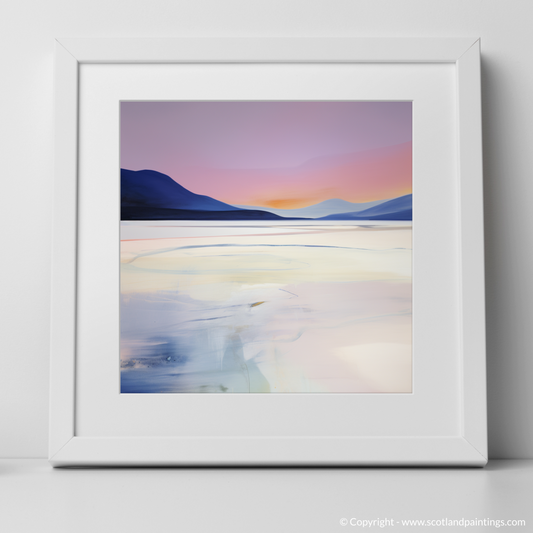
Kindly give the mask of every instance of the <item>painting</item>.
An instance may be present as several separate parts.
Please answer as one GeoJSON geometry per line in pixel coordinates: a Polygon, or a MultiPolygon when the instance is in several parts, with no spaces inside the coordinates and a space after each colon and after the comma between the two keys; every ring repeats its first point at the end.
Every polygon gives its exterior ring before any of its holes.
{"type": "Polygon", "coordinates": [[[412,103],[408,101],[124,101],[120,103],[120,392],[126,394],[227,393],[412,393],[412,103]]]}

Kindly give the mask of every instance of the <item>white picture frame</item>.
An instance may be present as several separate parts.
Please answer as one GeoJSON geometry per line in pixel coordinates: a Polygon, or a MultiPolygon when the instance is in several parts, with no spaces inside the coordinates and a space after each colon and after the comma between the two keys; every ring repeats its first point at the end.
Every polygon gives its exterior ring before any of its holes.
{"type": "Polygon", "coordinates": [[[53,466],[132,465],[448,465],[483,466],[487,460],[483,222],[480,69],[480,44],[477,38],[430,39],[406,38],[185,38],[163,39],[111,39],[69,38],[56,40],[55,59],[55,89],[56,159],[52,283],[50,418],[49,461],[53,466]],[[79,76],[80,64],[125,64],[188,63],[242,64],[271,63],[448,63],[455,69],[457,121],[455,141],[457,149],[457,209],[454,214],[458,230],[452,237],[459,250],[457,266],[458,310],[449,311],[458,322],[460,341],[457,345],[459,365],[455,430],[429,436],[414,431],[406,436],[368,434],[363,436],[327,435],[211,435],[163,436],[147,434],[140,428],[137,436],[89,436],[77,434],[76,394],[77,372],[76,363],[78,315],[77,311],[78,263],[78,179],[79,173],[78,142],[80,130],[79,115],[79,76]]]}

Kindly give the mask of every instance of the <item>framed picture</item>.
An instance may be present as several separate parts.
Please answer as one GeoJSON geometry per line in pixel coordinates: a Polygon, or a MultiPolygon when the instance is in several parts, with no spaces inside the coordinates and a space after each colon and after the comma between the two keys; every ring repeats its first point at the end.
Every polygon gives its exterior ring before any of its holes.
{"type": "Polygon", "coordinates": [[[224,101],[122,101],[120,109],[121,164],[121,290],[120,313],[121,394],[247,393],[412,393],[412,258],[412,101],[224,101]]]}
{"type": "Polygon", "coordinates": [[[56,42],[56,173],[51,364],[50,462],[54,465],[323,465],[484,465],[487,459],[486,434],[481,124],[479,41],[475,39],[61,39],[56,42]]]}

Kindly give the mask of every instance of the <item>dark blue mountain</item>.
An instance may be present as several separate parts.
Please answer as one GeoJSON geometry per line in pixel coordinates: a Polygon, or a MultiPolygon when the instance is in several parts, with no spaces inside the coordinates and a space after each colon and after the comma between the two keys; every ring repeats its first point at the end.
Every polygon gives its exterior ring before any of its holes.
{"type": "Polygon", "coordinates": [[[236,208],[207,196],[196,194],[184,188],[167,175],[151,170],[134,171],[121,169],[121,197],[122,207],[142,207],[214,211],[235,211],[236,208]]]}
{"type": "Polygon", "coordinates": [[[244,209],[228,211],[214,211],[192,210],[160,208],[129,206],[121,207],[121,220],[220,220],[247,220],[251,221],[264,220],[292,220],[290,219],[285,219],[274,214],[262,211],[244,209]]]}
{"type": "Polygon", "coordinates": [[[134,171],[121,169],[121,220],[275,220],[284,218],[274,214],[258,210],[252,210],[240,209],[207,196],[196,194],[184,188],[167,175],[151,170],[134,171]]]}
{"type": "Polygon", "coordinates": [[[337,214],[330,215],[322,218],[319,220],[412,220],[412,194],[396,198],[362,211],[337,214]]]}

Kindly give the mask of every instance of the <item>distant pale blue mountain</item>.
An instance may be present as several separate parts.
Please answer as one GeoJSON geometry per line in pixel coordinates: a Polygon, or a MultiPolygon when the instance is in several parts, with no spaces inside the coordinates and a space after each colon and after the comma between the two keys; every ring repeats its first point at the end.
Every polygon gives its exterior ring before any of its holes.
{"type": "Polygon", "coordinates": [[[351,212],[352,213],[364,210],[376,206],[388,200],[381,200],[364,203],[354,203],[339,199],[330,199],[320,203],[302,208],[296,209],[281,209],[239,205],[233,206],[240,209],[265,210],[283,217],[314,218],[322,218],[331,215],[351,212]]]}
{"type": "Polygon", "coordinates": [[[412,194],[386,201],[370,208],[355,212],[348,212],[326,216],[321,218],[321,220],[412,220],[412,194]]]}

